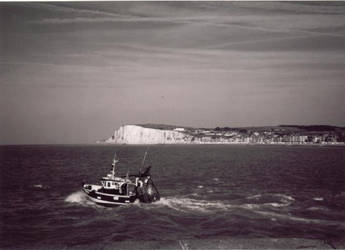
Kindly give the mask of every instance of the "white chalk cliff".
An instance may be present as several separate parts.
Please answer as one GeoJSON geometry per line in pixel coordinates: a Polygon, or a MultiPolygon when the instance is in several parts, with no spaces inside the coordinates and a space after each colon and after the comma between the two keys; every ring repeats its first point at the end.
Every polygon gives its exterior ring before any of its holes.
{"type": "Polygon", "coordinates": [[[193,137],[185,133],[177,131],[171,130],[165,130],[149,128],[144,127],[137,125],[124,125],[114,132],[113,136],[104,141],[105,143],[124,144],[184,144],[191,143],[193,137]]]}

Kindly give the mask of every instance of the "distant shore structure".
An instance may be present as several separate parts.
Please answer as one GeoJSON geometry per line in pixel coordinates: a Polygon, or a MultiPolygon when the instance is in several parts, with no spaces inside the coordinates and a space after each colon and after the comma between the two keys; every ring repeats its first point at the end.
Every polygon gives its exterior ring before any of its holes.
{"type": "Polygon", "coordinates": [[[345,145],[345,128],[341,127],[322,125],[300,126],[302,125],[288,125],[257,127],[229,128],[230,127],[202,128],[195,128],[169,125],[155,124],[139,124],[137,125],[124,125],[117,129],[111,137],[107,139],[99,141],[96,143],[117,144],[207,144],[276,144],[299,145],[345,145]]]}
{"type": "Polygon", "coordinates": [[[178,131],[182,132],[186,130],[183,128],[175,128],[174,131],[178,131]]]}

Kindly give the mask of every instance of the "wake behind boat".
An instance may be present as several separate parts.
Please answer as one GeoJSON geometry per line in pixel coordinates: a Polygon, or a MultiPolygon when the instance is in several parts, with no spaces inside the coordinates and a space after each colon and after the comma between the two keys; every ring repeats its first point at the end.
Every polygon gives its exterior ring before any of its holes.
{"type": "MultiPolygon", "coordinates": [[[[101,185],[87,184],[83,184],[83,190],[87,195],[90,200],[100,205],[107,206],[114,206],[127,204],[135,202],[137,200],[144,203],[149,203],[157,201],[160,199],[160,195],[152,180],[150,172],[151,166],[148,166],[145,171],[139,170],[139,174],[135,175],[129,175],[128,172],[126,176],[117,176],[116,169],[116,163],[119,162],[114,155],[111,172],[101,179],[101,185]]],[[[144,163],[146,156],[147,152],[146,151],[143,162],[144,163]]]]}

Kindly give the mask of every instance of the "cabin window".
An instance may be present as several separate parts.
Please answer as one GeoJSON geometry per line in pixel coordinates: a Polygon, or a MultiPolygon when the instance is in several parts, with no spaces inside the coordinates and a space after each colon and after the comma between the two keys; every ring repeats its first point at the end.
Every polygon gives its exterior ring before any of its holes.
{"type": "Polygon", "coordinates": [[[107,182],[107,187],[110,187],[110,182],[107,182]]]}

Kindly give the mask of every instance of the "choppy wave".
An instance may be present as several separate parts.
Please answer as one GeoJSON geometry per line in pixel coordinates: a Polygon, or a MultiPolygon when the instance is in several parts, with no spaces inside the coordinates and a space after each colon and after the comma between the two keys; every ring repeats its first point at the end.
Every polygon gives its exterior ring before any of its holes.
{"type": "Polygon", "coordinates": [[[242,203],[238,204],[232,204],[228,202],[220,201],[210,201],[190,198],[180,197],[172,197],[160,198],[162,199],[154,204],[159,206],[163,206],[182,212],[188,212],[195,211],[209,213],[209,212],[228,211],[235,209],[257,210],[264,209],[268,207],[276,208],[285,207],[290,205],[296,200],[292,197],[287,195],[279,194],[273,194],[263,195],[258,195],[245,198],[242,203]],[[248,199],[251,200],[255,199],[255,202],[247,202],[248,199]]]}
{"type": "Polygon", "coordinates": [[[41,184],[35,184],[30,187],[30,188],[38,190],[46,190],[50,188],[51,187],[41,184]]]}
{"type": "Polygon", "coordinates": [[[276,207],[276,208],[289,206],[296,200],[291,196],[283,194],[258,194],[256,195],[249,196],[245,199],[249,200],[253,200],[257,203],[251,204],[250,203],[251,207],[254,207],[259,208],[263,206],[267,206],[276,207]]]}
{"type": "Polygon", "coordinates": [[[93,202],[87,199],[87,197],[85,193],[81,191],[77,191],[69,195],[65,198],[65,202],[70,203],[75,203],[84,206],[95,206],[100,207],[97,205],[93,202]]]}
{"type": "Polygon", "coordinates": [[[288,220],[293,221],[305,223],[319,224],[332,226],[337,225],[335,226],[341,225],[342,227],[345,226],[345,223],[336,221],[324,220],[320,219],[306,218],[296,216],[289,214],[285,214],[269,211],[256,211],[256,213],[269,217],[276,219],[288,220]]]}
{"type": "MultiPolygon", "coordinates": [[[[295,200],[293,197],[281,194],[270,194],[269,196],[277,198],[278,202],[262,203],[257,204],[251,203],[235,204],[231,204],[219,201],[210,201],[200,200],[189,198],[185,198],[173,197],[163,198],[154,205],[159,206],[164,206],[173,209],[177,211],[186,213],[191,212],[212,213],[233,211],[237,209],[243,209],[272,220],[272,221],[283,220],[305,223],[310,224],[335,225],[345,226],[345,223],[341,223],[334,221],[310,218],[298,217],[277,209],[273,210],[268,210],[269,207],[273,208],[279,208],[291,205],[295,200]]],[[[253,198],[259,198],[268,195],[258,195],[253,198]]]]}
{"type": "Polygon", "coordinates": [[[329,209],[325,207],[319,206],[315,206],[307,208],[307,210],[312,211],[329,211],[329,209]]]}
{"type": "Polygon", "coordinates": [[[247,199],[254,199],[258,200],[259,199],[270,198],[274,197],[272,198],[279,198],[282,202],[291,201],[295,201],[295,199],[291,196],[283,194],[272,194],[268,193],[270,194],[260,194],[249,196],[248,195],[247,199]]]}
{"type": "Polygon", "coordinates": [[[202,212],[211,212],[217,210],[227,210],[232,208],[234,206],[218,201],[210,201],[200,200],[189,198],[168,197],[170,198],[161,198],[160,201],[156,202],[155,205],[168,207],[175,210],[183,212],[197,211],[202,212]]]}

